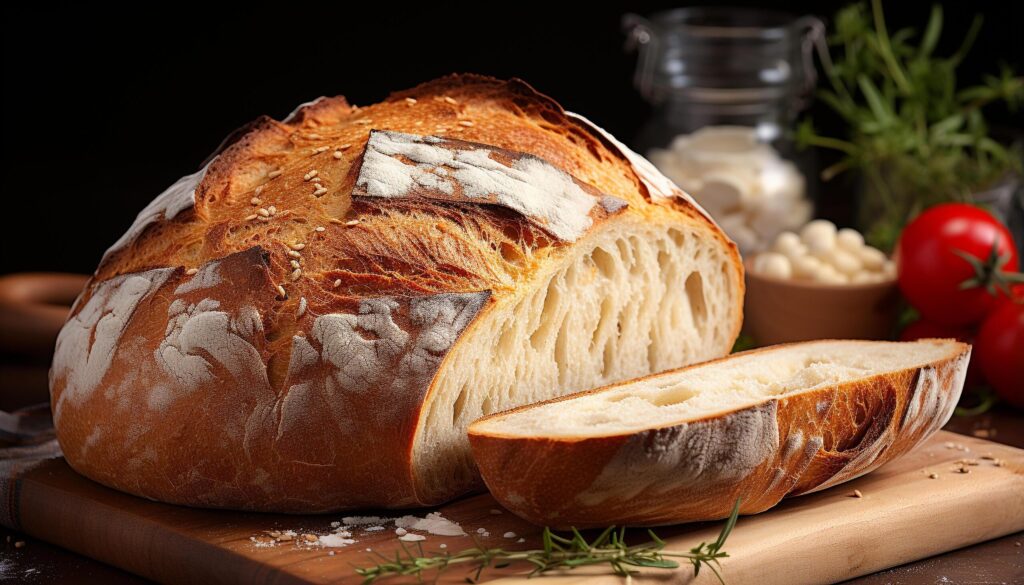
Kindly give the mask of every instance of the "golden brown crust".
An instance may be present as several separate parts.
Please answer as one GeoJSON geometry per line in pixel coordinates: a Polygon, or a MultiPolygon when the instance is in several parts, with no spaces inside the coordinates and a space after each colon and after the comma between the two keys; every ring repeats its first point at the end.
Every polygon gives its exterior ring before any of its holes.
{"type": "MultiPolygon", "coordinates": [[[[658,525],[726,518],[736,500],[741,499],[741,514],[758,513],[776,505],[782,498],[812,492],[858,477],[905,453],[942,427],[956,405],[969,359],[970,346],[948,340],[954,349],[949,355],[920,368],[910,368],[811,391],[766,400],[758,405],[632,433],[592,437],[523,437],[487,431],[486,421],[507,416],[508,412],[484,417],[469,427],[472,450],[485,481],[495,498],[514,513],[539,525],[580,528],[613,525],[658,525]]],[[[636,381],[629,381],[585,393],[605,392],[636,381]]],[[[580,394],[558,398],[548,402],[571,400],[580,394]]],[[[779,351],[784,345],[754,351],[779,351]]],[[[537,407],[540,403],[515,409],[521,411],[537,407]]]]}
{"type": "MultiPolygon", "coordinates": [[[[507,162],[533,156],[570,175],[591,196],[609,195],[627,202],[628,209],[593,213],[590,232],[609,222],[641,219],[693,227],[725,252],[733,295],[742,296],[742,269],[735,247],[714,224],[686,202],[654,199],[624,155],[523,82],[459,74],[429,82],[367,107],[351,106],[343,97],[316,99],[280,122],[264,117],[229,138],[203,171],[178,183],[145,210],[127,235],[108,251],[65,327],[50,378],[59,437],[70,465],[105,484],[159,500],[207,506],[303,512],[356,507],[422,505],[410,466],[410,451],[424,397],[447,350],[428,343],[432,333],[451,343],[496,301],[519,293],[546,264],[556,261],[569,247],[534,217],[496,204],[409,197],[386,199],[352,196],[371,130],[439,136],[509,151],[495,156],[507,162]],[[111,411],[132,423],[115,430],[111,411]],[[359,451],[375,453],[373,458],[355,458],[359,451]],[[333,347],[332,338],[352,347],[333,347]]],[[[738,333],[741,310],[738,302],[729,328],[738,333]]]]}

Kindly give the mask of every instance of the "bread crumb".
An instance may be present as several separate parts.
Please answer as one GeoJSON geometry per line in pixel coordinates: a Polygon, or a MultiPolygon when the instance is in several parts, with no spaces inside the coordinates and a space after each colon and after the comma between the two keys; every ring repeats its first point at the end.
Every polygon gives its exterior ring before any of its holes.
{"type": "Polygon", "coordinates": [[[938,474],[933,472],[934,473],[930,473],[928,477],[931,479],[938,479],[938,474]]]}
{"type": "Polygon", "coordinates": [[[360,224],[359,220],[348,220],[350,221],[346,221],[344,225],[350,227],[360,224]]]}
{"type": "Polygon", "coordinates": [[[851,495],[851,497],[858,498],[862,498],[863,496],[862,492],[860,490],[856,489],[855,489],[851,495]]]}
{"type": "Polygon", "coordinates": [[[511,531],[507,531],[509,532],[504,533],[503,537],[507,539],[512,539],[517,537],[516,533],[511,531]]]}
{"type": "Polygon", "coordinates": [[[335,551],[329,551],[328,554],[330,556],[335,556],[335,551]]]}
{"type": "Polygon", "coordinates": [[[443,549],[447,548],[447,544],[443,543],[442,543],[438,546],[442,549],[443,549]]]}
{"type": "Polygon", "coordinates": [[[396,535],[403,536],[407,534],[407,530],[403,528],[400,527],[395,530],[396,535]]]}
{"type": "Polygon", "coordinates": [[[426,540],[426,537],[421,535],[412,533],[408,533],[403,535],[399,537],[399,540],[406,542],[415,542],[422,541],[426,540]]]}
{"type": "Polygon", "coordinates": [[[520,537],[516,542],[520,544],[525,543],[525,538],[520,537]]]}

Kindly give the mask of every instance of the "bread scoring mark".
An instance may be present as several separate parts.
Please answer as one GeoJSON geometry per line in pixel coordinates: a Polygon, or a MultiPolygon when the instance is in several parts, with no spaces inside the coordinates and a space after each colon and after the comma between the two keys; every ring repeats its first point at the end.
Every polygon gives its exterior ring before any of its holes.
{"type": "Polygon", "coordinates": [[[777,401],[771,401],[725,417],[681,424],[631,436],[588,488],[576,496],[576,503],[587,507],[627,502],[635,498],[653,498],[672,493],[712,493],[716,487],[733,484],[746,477],[766,461],[777,451],[780,441],[777,420],[777,401]]]}
{"type": "Polygon", "coordinates": [[[419,196],[443,200],[500,205],[520,213],[531,222],[563,241],[574,242],[594,223],[593,213],[607,215],[621,210],[627,206],[625,201],[600,193],[545,160],[529,154],[510,151],[487,145],[432,136],[421,136],[388,131],[372,130],[367,143],[353,196],[395,198],[419,196]]]}
{"type": "Polygon", "coordinates": [[[159,388],[159,392],[149,396],[150,407],[161,408],[207,384],[213,383],[219,376],[237,381],[253,375],[261,375],[266,379],[266,369],[260,353],[255,346],[255,338],[263,333],[262,318],[253,306],[244,306],[233,315],[220,309],[220,303],[212,299],[204,299],[196,303],[189,303],[177,298],[168,308],[168,320],[164,338],[154,353],[155,362],[178,383],[159,388]]]}
{"type": "Polygon", "coordinates": [[[64,388],[58,400],[55,411],[55,420],[59,417],[64,402],[82,400],[94,392],[109,368],[125,328],[143,299],[162,285],[176,269],[165,268],[111,278],[95,285],[87,302],[65,324],[57,339],[51,375],[51,388],[55,379],[64,378],[64,388]]]}
{"type": "Polygon", "coordinates": [[[638,177],[646,187],[653,200],[679,198],[691,205],[713,224],[717,225],[711,215],[707,212],[687,193],[681,189],[662,173],[649,161],[626,146],[609,133],[583,116],[572,112],[567,111],[566,115],[596,132],[607,140],[632,166],[638,177]]]}
{"type": "Polygon", "coordinates": [[[179,213],[193,207],[195,203],[195,191],[210,166],[216,158],[214,158],[201,169],[195,173],[182,177],[160,194],[139,213],[130,228],[106,251],[100,264],[101,266],[111,254],[131,244],[144,230],[149,225],[158,221],[173,219],[179,213]]]}

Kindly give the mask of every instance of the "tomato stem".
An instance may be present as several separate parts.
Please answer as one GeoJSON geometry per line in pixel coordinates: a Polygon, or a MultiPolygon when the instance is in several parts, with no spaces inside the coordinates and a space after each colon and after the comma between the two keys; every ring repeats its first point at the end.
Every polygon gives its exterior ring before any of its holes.
{"type": "Polygon", "coordinates": [[[978,258],[962,250],[953,249],[952,252],[970,264],[975,273],[972,277],[960,282],[959,289],[964,290],[983,286],[990,295],[997,296],[999,291],[1011,296],[1011,284],[1024,282],[1024,274],[1004,270],[1005,266],[1009,263],[1012,257],[1011,253],[999,254],[999,241],[994,241],[991,249],[985,259],[978,258]]]}

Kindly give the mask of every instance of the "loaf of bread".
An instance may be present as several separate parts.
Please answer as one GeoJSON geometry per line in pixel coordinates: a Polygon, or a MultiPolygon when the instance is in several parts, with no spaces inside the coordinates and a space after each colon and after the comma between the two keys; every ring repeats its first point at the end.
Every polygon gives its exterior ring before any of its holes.
{"type": "Polygon", "coordinates": [[[969,345],[950,340],[928,340],[913,342],[822,341],[776,346],[481,418],[468,428],[473,454],[492,494],[511,511],[536,524],[566,528],[617,525],[658,525],[726,518],[738,498],[744,514],[761,512],[777,504],[783,497],[821,490],[863,475],[913,448],[942,427],[952,414],[962,389],[970,353],[969,345]]]}
{"type": "Polygon", "coordinates": [[[52,405],[60,444],[71,467],[105,485],[161,501],[199,506],[286,512],[431,505],[483,486],[469,452],[466,427],[481,415],[727,354],[739,330],[744,280],[736,248],[694,202],[644,161],[584,118],[569,113],[524,83],[464,75],[438,79],[361,109],[336,96],[305,104],[281,123],[264,117],[243,131],[200,171],[177,182],[141,212],[131,229],[106,254],[60,335],[51,372],[52,405]]]}

